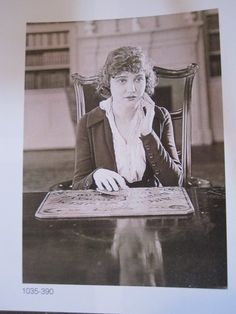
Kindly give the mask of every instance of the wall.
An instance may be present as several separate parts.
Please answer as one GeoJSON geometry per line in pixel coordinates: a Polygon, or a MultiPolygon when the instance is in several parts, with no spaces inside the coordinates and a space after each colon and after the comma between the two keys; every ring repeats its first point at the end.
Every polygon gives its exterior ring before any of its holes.
{"type": "MultiPolygon", "coordinates": [[[[214,141],[223,141],[221,92],[221,83],[219,78],[217,84],[209,81],[206,69],[206,54],[204,40],[204,26],[199,14],[193,13],[185,13],[165,16],[114,20],[106,20],[86,22],[60,23],[59,29],[69,29],[70,33],[70,73],[78,72],[83,75],[95,74],[100,68],[104,62],[107,54],[110,50],[123,45],[140,45],[153,61],[161,67],[182,68],[193,62],[199,64],[199,71],[194,81],[192,103],[192,145],[210,144],[214,141]]],[[[58,88],[52,95],[44,90],[26,91],[25,100],[25,113],[26,117],[25,124],[25,149],[55,148],[59,146],[63,148],[74,147],[74,135],[68,111],[68,100],[58,88]],[[68,125],[60,126],[64,131],[64,136],[59,136],[57,125],[63,123],[68,125]],[[58,111],[53,117],[50,125],[47,117],[54,109],[58,111]],[[44,134],[47,129],[47,137],[40,135],[44,134]],[[36,114],[38,123],[33,116],[36,114]],[[43,94],[40,101],[39,94],[43,94]],[[50,94],[50,101],[46,98],[50,94]],[[58,110],[59,102],[61,107],[59,111],[58,110]]],[[[37,25],[32,25],[28,29],[37,30],[37,25]]],[[[56,22],[54,27],[58,27],[56,22]]]]}
{"type": "Polygon", "coordinates": [[[74,147],[75,143],[75,134],[70,114],[69,108],[65,91],[62,89],[46,89],[42,90],[28,90],[25,98],[24,119],[24,149],[27,150],[46,149],[69,148],[74,147]]]}

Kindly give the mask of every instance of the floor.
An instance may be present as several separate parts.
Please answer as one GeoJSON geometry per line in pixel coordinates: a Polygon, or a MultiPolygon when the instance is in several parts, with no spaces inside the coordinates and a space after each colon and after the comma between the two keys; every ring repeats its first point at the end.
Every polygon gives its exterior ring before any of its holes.
{"type": "MultiPolygon", "coordinates": [[[[72,179],[74,167],[74,150],[48,150],[46,151],[28,151],[24,153],[24,165],[23,188],[25,192],[36,191],[48,191],[50,187],[59,182],[72,179]]],[[[224,147],[222,143],[218,144],[214,144],[209,146],[198,146],[192,148],[192,175],[195,177],[202,178],[210,181],[213,186],[224,186],[225,182],[224,171],[224,147]]]]}

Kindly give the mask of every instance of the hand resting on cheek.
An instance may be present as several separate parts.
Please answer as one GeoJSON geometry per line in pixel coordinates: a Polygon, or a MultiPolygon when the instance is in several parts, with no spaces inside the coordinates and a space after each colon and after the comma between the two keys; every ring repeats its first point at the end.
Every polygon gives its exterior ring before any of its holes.
{"type": "Polygon", "coordinates": [[[153,121],[155,113],[154,107],[155,109],[155,104],[154,102],[147,93],[144,93],[144,94],[141,100],[141,105],[144,110],[144,117],[141,126],[141,134],[144,136],[150,133],[151,133],[152,129],[153,121]]]}

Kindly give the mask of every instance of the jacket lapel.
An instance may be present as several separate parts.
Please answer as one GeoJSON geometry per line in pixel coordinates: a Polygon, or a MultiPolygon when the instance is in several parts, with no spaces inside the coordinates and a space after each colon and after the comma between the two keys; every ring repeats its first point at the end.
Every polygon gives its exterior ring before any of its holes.
{"type": "Polygon", "coordinates": [[[110,127],[109,122],[106,116],[104,116],[104,124],[105,138],[107,146],[108,146],[109,152],[112,158],[115,168],[116,171],[117,169],[115,158],[114,147],[113,143],[112,132],[110,127]]]}
{"type": "MultiPolygon", "coordinates": [[[[89,113],[87,123],[87,128],[95,127],[96,124],[103,124],[105,137],[105,141],[107,145],[109,153],[111,157],[112,161],[114,165],[114,169],[116,172],[117,168],[115,158],[114,148],[113,143],[112,134],[108,119],[107,118],[104,110],[103,110],[99,107],[97,107],[89,113]]],[[[106,153],[104,150],[104,154],[106,153]]]]}
{"type": "Polygon", "coordinates": [[[155,132],[158,136],[161,139],[163,131],[164,123],[163,125],[164,120],[164,116],[162,111],[161,111],[160,107],[156,106],[155,107],[155,114],[153,122],[153,128],[155,132]]]}

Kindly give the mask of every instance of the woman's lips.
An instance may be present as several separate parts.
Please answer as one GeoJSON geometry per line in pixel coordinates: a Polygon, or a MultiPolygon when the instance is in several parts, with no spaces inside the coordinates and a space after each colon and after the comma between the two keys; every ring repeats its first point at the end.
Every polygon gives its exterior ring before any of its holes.
{"type": "Polygon", "coordinates": [[[135,100],[136,98],[136,96],[129,96],[125,97],[127,100],[135,100]]]}

